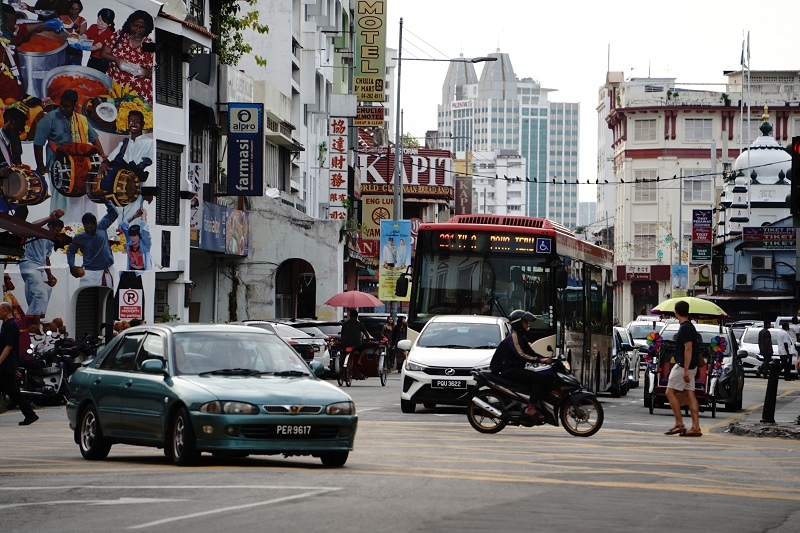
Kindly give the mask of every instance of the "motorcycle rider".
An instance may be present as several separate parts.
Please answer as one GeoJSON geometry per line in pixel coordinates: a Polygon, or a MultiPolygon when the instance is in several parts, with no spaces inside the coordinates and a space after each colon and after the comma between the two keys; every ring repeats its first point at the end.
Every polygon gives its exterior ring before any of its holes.
{"type": "Polygon", "coordinates": [[[529,405],[524,412],[524,416],[530,422],[536,424],[544,423],[544,415],[536,410],[536,402],[553,386],[553,380],[551,375],[540,373],[525,368],[526,363],[536,363],[551,364],[551,359],[540,355],[535,352],[525,338],[525,333],[529,328],[530,323],[536,318],[530,313],[521,309],[517,309],[510,314],[509,318],[512,329],[501,344],[502,368],[500,374],[506,379],[528,385],[530,397],[529,405]]]}
{"type": "Polygon", "coordinates": [[[354,374],[357,379],[364,379],[360,373],[360,369],[365,347],[361,339],[371,340],[371,336],[363,323],[358,320],[358,311],[352,308],[349,313],[349,319],[343,323],[340,334],[341,340],[340,362],[343,364],[346,356],[346,347],[353,347],[353,357],[356,358],[353,368],[354,374]]]}

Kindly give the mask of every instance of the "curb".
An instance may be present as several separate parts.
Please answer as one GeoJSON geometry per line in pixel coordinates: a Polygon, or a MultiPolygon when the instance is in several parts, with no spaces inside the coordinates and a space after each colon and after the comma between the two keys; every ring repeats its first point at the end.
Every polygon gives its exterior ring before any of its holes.
{"type": "Polygon", "coordinates": [[[772,424],[737,422],[732,422],[724,432],[735,435],[744,436],[793,439],[800,439],[800,425],[772,424]]]}

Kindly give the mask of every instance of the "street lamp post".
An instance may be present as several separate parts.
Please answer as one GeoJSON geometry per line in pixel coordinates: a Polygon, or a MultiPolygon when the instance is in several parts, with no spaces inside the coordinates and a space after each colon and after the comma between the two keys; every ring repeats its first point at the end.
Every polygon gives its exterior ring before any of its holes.
{"type": "MultiPolygon", "coordinates": [[[[393,221],[403,220],[402,205],[402,189],[401,178],[402,152],[401,123],[400,119],[401,111],[401,81],[402,59],[403,29],[403,18],[399,19],[399,32],[398,53],[396,58],[397,62],[396,102],[395,127],[395,155],[393,171],[393,185],[394,189],[393,200],[393,221]]],[[[478,63],[483,62],[496,61],[498,57],[483,57],[456,59],[412,58],[406,60],[419,61],[452,62],[478,63]]],[[[391,316],[396,324],[397,304],[393,300],[391,307],[391,316]]]]}

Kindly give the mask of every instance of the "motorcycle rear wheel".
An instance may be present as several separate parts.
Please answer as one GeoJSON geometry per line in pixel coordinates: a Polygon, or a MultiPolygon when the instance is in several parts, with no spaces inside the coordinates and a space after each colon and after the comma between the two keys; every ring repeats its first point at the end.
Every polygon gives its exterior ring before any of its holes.
{"type": "Polygon", "coordinates": [[[595,397],[585,397],[578,400],[578,406],[576,407],[570,402],[566,402],[562,407],[560,411],[560,420],[566,431],[574,436],[589,437],[595,434],[601,428],[604,418],[604,413],[601,405],[595,397]]]}
{"type": "MultiPolygon", "coordinates": [[[[491,434],[498,433],[507,426],[508,422],[486,411],[482,408],[471,401],[467,408],[467,417],[470,424],[476,431],[487,434],[491,434]]],[[[491,390],[485,390],[476,395],[477,398],[501,411],[505,411],[506,403],[505,399],[497,393],[491,390]]]]}

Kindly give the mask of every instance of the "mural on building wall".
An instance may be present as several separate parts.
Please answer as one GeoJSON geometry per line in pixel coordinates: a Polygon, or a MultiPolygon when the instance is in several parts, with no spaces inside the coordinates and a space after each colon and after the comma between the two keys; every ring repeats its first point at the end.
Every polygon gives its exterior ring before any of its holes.
{"type": "MultiPolygon", "coordinates": [[[[156,144],[153,134],[153,75],[155,53],[153,14],[110,0],[32,0],[3,5],[4,19],[0,53],[0,141],[0,211],[72,236],[72,245],[56,249],[51,241],[28,238],[18,265],[9,265],[5,271],[14,285],[21,316],[21,330],[38,333],[56,326],[73,332],[77,294],[85,287],[107,287],[106,295],[115,295],[119,289],[154,289],[153,240],[156,144]]],[[[116,308],[109,312],[119,318],[116,308]]]]}

